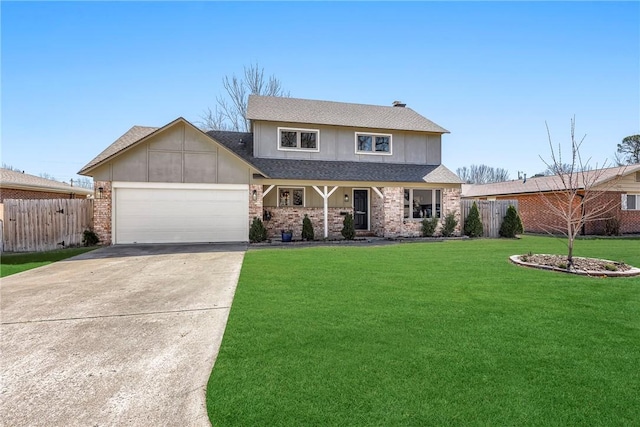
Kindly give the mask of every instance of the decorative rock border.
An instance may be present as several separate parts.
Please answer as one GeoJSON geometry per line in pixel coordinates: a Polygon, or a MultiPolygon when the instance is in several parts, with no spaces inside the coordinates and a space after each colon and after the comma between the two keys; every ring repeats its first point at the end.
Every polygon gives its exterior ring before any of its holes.
{"type": "MultiPolygon", "coordinates": [[[[632,266],[629,270],[623,271],[612,271],[590,270],[569,270],[557,267],[522,261],[520,258],[523,255],[513,255],[508,258],[514,264],[526,267],[547,270],[592,277],[631,277],[640,275],[640,269],[632,266]]],[[[618,262],[602,259],[597,259],[600,261],[616,264],[618,262]]],[[[573,258],[579,258],[578,256],[573,258]]]]}

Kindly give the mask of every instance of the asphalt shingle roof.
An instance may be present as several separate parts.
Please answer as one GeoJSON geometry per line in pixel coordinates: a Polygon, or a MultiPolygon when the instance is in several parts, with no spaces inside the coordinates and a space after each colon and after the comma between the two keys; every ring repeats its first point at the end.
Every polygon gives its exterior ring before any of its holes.
{"type": "Polygon", "coordinates": [[[253,158],[253,137],[251,133],[243,133],[223,131],[209,131],[208,135],[229,149],[254,166],[269,178],[274,179],[282,179],[340,181],[359,181],[400,182],[461,183],[460,179],[445,167],[441,165],[395,164],[385,163],[333,161],[253,158]]]}
{"type": "MultiPolygon", "coordinates": [[[[551,176],[535,177],[528,178],[525,182],[518,180],[487,184],[476,185],[472,184],[463,184],[462,189],[462,197],[479,197],[544,192],[564,190],[561,180],[556,175],[551,176]]],[[[586,182],[596,185],[604,184],[618,177],[623,176],[640,171],[640,164],[587,171],[584,175],[586,182]]],[[[584,183],[582,174],[578,174],[579,184],[579,188],[584,188],[584,183]]]]}
{"type": "Polygon", "coordinates": [[[60,193],[71,193],[85,195],[93,194],[93,190],[80,187],[75,187],[63,182],[60,182],[20,172],[2,168],[0,171],[0,187],[5,188],[9,188],[28,189],[60,193]]]}
{"type": "Polygon", "coordinates": [[[99,154],[77,173],[82,174],[103,161],[125,149],[134,144],[141,139],[160,129],[156,127],[134,126],[99,154]]]}
{"type": "Polygon", "coordinates": [[[247,118],[254,120],[317,124],[380,129],[419,131],[438,133],[450,133],[445,129],[407,107],[383,106],[291,98],[250,95],[248,103],[247,118]]]}

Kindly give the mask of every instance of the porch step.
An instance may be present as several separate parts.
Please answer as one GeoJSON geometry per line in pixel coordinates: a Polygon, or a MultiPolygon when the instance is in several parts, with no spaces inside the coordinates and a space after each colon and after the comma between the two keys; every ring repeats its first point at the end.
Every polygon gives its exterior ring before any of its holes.
{"type": "Polygon", "coordinates": [[[376,236],[374,232],[366,230],[356,230],[356,236],[359,237],[374,237],[376,236]]]}

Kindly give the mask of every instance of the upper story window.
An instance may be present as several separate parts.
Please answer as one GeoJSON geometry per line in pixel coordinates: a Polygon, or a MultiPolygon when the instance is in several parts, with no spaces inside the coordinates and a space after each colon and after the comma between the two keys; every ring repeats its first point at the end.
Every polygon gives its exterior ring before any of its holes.
{"type": "Polygon", "coordinates": [[[388,134],[376,134],[355,132],[356,150],[356,154],[378,154],[391,155],[392,136],[388,134]]]}
{"type": "Polygon", "coordinates": [[[319,130],[311,129],[283,128],[278,127],[278,150],[305,151],[312,151],[319,152],[319,130]]]}

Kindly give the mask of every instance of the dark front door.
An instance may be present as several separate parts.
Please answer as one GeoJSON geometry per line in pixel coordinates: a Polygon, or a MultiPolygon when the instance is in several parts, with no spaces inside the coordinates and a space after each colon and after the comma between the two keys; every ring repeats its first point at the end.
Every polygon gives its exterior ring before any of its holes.
{"type": "Polygon", "coordinates": [[[354,210],[354,225],[356,230],[368,230],[368,190],[354,190],[353,196],[354,210]]]}

